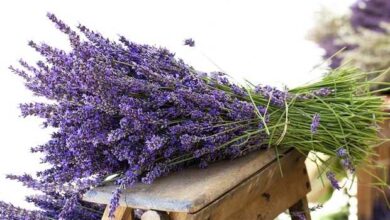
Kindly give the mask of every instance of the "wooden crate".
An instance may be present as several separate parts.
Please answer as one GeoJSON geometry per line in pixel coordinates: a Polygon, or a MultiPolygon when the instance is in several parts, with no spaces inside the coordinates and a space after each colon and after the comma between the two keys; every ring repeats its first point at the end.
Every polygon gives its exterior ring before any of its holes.
{"type": "MultiPolygon", "coordinates": [[[[283,150],[278,161],[274,150],[266,150],[253,152],[246,156],[234,160],[217,162],[206,169],[190,168],[157,179],[152,185],[138,184],[122,193],[120,201],[120,206],[116,211],[115,219],[133,220],[133,209],[155,210],[160,216],[144,214],[143,219],[200,220],[232,220],[273,219],[288,208],[291,212],[304,214],[310,220],[310,216],[307,204],[306,195],[310,190],[310,185],[304,161],[306,157],[293,149],[283,150]],[[282,169],[284,175],[281,175],[280,168],[282,169]]],[[[115,186],[109,185],[90,190],[83,196],[85,201],[103,204],[108,204],[115,186]]],[[[108,219],[108,205],[102,219],[108,219]]]]}

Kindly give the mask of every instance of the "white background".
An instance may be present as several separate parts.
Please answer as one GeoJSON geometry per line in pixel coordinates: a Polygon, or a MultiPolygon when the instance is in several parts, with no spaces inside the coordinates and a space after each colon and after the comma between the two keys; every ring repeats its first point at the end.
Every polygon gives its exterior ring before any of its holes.
{"type": "Polygon", "coordinates": [[[319,71],[310,72],[314,66],[320,63],[323,51],[314,44],[305,39],[309,28],[313,25],[315,12],[323,5],[339,11],[347,10],[352,0],[275,0],[271,1],[253,0],[217,0],[198,0],[114,1],[79,1],[75,0],[61,1],[0,1],[0,151],[0,200],[11,202],[26,207],[30,207],[24,200],[24,195],[31,193],[19,184],[4,178],[7,173],[30,173],[43,167],[39,164],[39,157],[30,153],[28,148],[44,143],[49,139],[50,130],[43,130],[39,119],[29,118],[21,118],[17,107],[19,103],[27,102],[38,99],[24,88],[22,80],[11,74],[7,67],[12,64],[17,65],[17,60],[22,57],[30,61],[35,61],[38,55],[26,45],[29,40],[42,41],[64,48],[68,47],[66,39],[46,18],[46,12],[52,12],[71,26],[75,26],[81,23],[115,40],[121,34],[136,42],[166,47],[198,69],[208,71],[219,70],[207,57],[239,81],[244,78],[256,83],[270,84],[279,86],[284,85],[291,87],[319,77],[319,71]],[[191,36],[196,42],[196,48],[183,47],[182,41],[191,36]]]}

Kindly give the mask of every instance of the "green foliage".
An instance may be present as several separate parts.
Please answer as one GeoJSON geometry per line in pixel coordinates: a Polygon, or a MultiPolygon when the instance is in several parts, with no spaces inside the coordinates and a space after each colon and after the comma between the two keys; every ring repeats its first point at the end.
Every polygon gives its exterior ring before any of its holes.
{"type": "MultiPolygon", "coordinates": [[[[341,59],[341,66],[347,64],[359,68],[364,71],[371,72],[375,71],[382,72],[390,67],[390,24],[386,23],[381,23],[380,26],[387,31],[381,32],[363,28],[353,29],[350,23],[350,14],[340,15],[336,15],[325,9],[319,14],[317,24],[310,33],[309,38],[310,39],[316,42],[328,52],[327,56],[330,56],[337,52],[340,48],[347,47],[348,49],[342,51],[333,57],[333,59],[341,59]]],[[[390,71],[385,74],[379,75],[372,74],[372,78],[375,78],[376,84],[371,86],[374,89],[379,89],[388,87],[388,84],[381,84],[381,82],[390,82],[390,71]]]]}
{"type": "MultiPolygon", "coordinates": [[[[340,54],[343,59],[344,63],[350,63],[350,65],[360,68],[367,71],[384,70],[388,69],[390,66],[390,34],[371,31],[367,29],[360,29],[357,34],[351,34],[344,37],[343,41],[351,45],[357,45],[359,46],[351,50],[346,51],[340,54]]],[[[377,82],[390,82],[390,72],[386,74],[382,74],[379,78],[376,79],[377,82]]],[[[390,33],[390,24],[383,23],[382,26],[390,33]]]]}

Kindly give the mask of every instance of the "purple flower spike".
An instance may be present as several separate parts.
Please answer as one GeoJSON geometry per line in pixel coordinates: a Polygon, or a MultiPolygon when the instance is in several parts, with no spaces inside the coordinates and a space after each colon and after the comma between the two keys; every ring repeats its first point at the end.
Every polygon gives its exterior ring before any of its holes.
{"type": "Polygon", "coordinates": [[[112,197],[110,203],[109,212],[109,216],[110,218],[114,218],[115,217],[114,215],[115,211],[119,205],[119,201],[121,192],[121,189],[119,187],[114,191],[113,192],[112,197]]]}
{"type": "Polygon", "coordinates": [[[162,138],[158,136],[153,135],[150,139],[146,141],[146,145],[147,149],[151,152],[153,152],[159,149],[163,146],[165,141],[164,138],[162,138]]]}
{"type": "Polygon", "coordinates": [[[247,97],[247,93],[243,88],[236,85],[232,85],[232,89],[233,93],[239,96],[245,97],[246,95],[247,97]]]}
{"type": "Polygon", "coordinates": [[[280,90],[274,87],[257,85],[254,90],[254,92],[257,94],[263,95],[266,99],[270,99],[270,103],[276,106],[280,107],[284,107],[285,105],[286,100],[289,96],[288,92],[280,90]]]}
{"type": "Polygon", "coordinates": [[[293,216],[299,219],[300,220],[306,220],[306,217],[304,213],[302,212],[293,212],[292,211],[291,216],[293,216]]]}
{"type": "Polygon", "coordinates": [[[194,47],[195,45],[195,41],[191,38],[186,39],[184,41],[184,45],[191,47],[194,47]]]}
{"type": "Polygon", "coordinates": [[[315,134],[317,131],[320,121],[320,115],[317,113],[315,113],[312,119],[311,128],[311,133],[315,134]]]}
{"type": "Polygon", "coordinates": [[[333,93],[332,89],[328,88],[323,88],[313,91],[313,94],[316,96],[324,97],[328,96],[333,93]]]}
{"type": "Polygon", "coordinates": [[[72,211],[78,203],[78,199],[77,195],[74,195],[65,202],[65,204],[62,209],[61,213],[59,215],[60,219],[66,219],[70,216],[68,216],[72,211]]]}
{"type": "Polygon", "coordinates": [[[390,22],[390,17],[389,13],[390,9],[390,1],[386,0],[357,0],[351,7],[351,14],[350,23],[355,30],[357,30],[360,28],[365,28],[374,31],[382,33],[387,33],[386,29],[381,26],[381,22],[382,23],[390,22]]]}
{"type": "Polygon", "coordinates": [[[347,156],[347,150],[345,148],[341,148],[336,151],[338,152],[336,152],[338,157],[343,158],[347,156]]]}
{"type": "Polygon", "coordinates": [[[313,98],[317,96],[320,97],[325,97],[331,95],[334,91],[333,89],[327,88],[321,88],[316,90],[315,90],[309,93],[299,94],[297,97],[298,100],[308,100],[313,98]]]}
{"type": "Polygon", "coordinates": [[[355,168],[350,159],[350,158],[347,157],[341,160],[341,164],[343,165],[344,169],[349,170],[352,174],[355,173],[355,168]]]}
{"type": "Polygon", "coordinates": [[[334,188],[338,190],[342,189],[341,188],[339,185],[334,173],[330,171],[329,170],[326,174],[326,175],[332,186],[334,188]]]}
{"type": "Polygon", "coordinates": [[[323,206],[322,204],[319,204],[313,207],[310,207],[309,210],[311,211],[315,211],[324,207],[323,206]]]}
{"type": "Polygon", "coordinates": [[[49,218],[45,217],[44,212],[40,211],[29,211],[15,206],[11,204],[0,201],[0,219],[14,219],[33,220],[45,220],[49,218]]]}
{"type": "Polygon", "coordinates": [[[350,157],[349,157],[347,153],[348,153],[346,149],[344,148],[339,148],[336,153],[338,157],[342,158],[341,161],[341,163],[344,168],[344,169],[348,170],[352,173],[356,172],[355,171],[355,168],[352,162],[350,157]]]}

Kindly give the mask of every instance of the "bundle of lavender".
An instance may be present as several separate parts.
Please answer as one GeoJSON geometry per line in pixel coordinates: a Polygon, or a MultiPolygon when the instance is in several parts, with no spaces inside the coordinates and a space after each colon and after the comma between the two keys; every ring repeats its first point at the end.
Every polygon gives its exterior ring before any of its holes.
{"type": "MultiPolygon", "coordinates": [[[[118,187],[111,200],[111,215],[117,206],[122,188],[130,187],[137,182],[151,183],[158,177],[188,166],[198,166],[203,168],[215,161],[239,157],[253,150],[264,148],[294,148],[303,153],[310,151],[320,152],[330,156],[331,160],[340,160],[346,169],[353,173],[356,166],[363,162],[370,153],[370,149],[382,141],[377,136],[378,128],[376,124],[390,116],[381,111],[383,100],[374,95],[375,91],[369,91],[370,81],[365,81],[367,74],[352,68],[341,68],[332,71],[320,81],[297,88],[284,91],[268,86],[252,85],[240,86],[230,82],[228,76],[220,72],[208,74],[196,70],[175,57],[167,49],[133,43],[122,37],[115,43],[81,25],[76,32],[52,14],[47,14],[60,30],[68,35],[73,50],[65,51],[44,44],[28,43],[45,58],[33,65],[20,60],[21,69],[11,67],[12,71],[25,79],[27,88],[39,96],[45,97],[51,102],[21,104],[22,116],[34,115],[45,119],[44,126],[57,128],[51,139],[44,145],[32,148],[32,152],[39,152],[43,154],[42,162],[51,165],[48,169],[39,172],[33,176],[26,174],[21,176],[11,175],[7,177],[20,181],[28,187],[41,191],[39,195],[27,198],[41,210],[26,211],[6,203],[0,203],[0,217],[8,219],[98,219],[103,207],[82,202],[79,197],[87,190],[105,182],[108,176],[118,187]]],[[[327,168],[323,171],[336,188],[340,187],[331,170],[327,168]]],[[[184,43],[193,47],[195,42],[188,38],[184,43]]]]}

